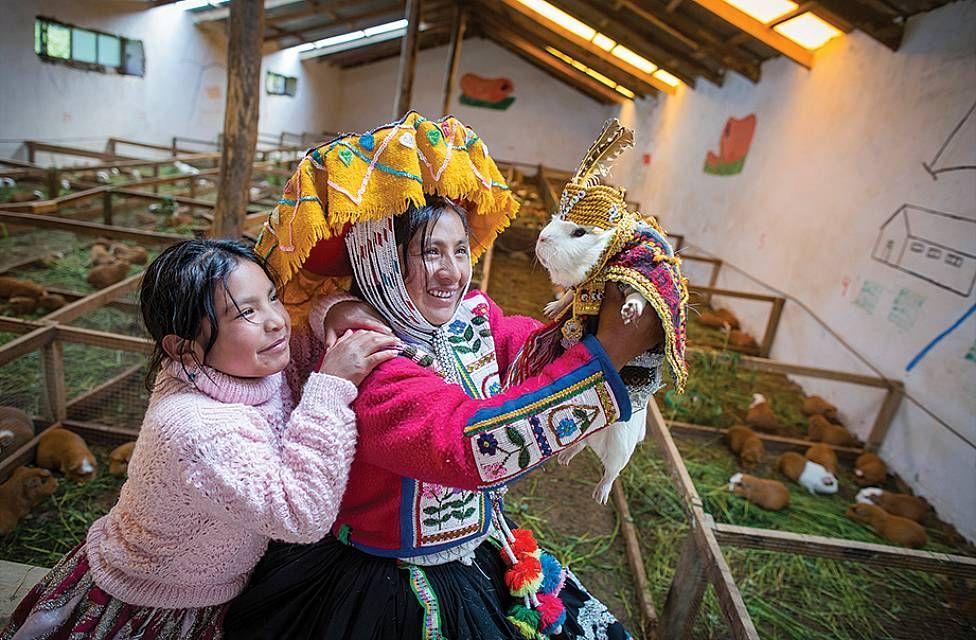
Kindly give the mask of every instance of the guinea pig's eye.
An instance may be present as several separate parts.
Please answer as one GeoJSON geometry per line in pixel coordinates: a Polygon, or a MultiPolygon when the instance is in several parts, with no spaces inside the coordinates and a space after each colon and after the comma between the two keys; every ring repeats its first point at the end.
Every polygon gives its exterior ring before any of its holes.
{"type": "Polygon", "coordinates": [[[572,237],[581,237],[585,235],[586,234],[586,230],[585,229],[581,227],[577,227],[572,233],[572,237]]]}

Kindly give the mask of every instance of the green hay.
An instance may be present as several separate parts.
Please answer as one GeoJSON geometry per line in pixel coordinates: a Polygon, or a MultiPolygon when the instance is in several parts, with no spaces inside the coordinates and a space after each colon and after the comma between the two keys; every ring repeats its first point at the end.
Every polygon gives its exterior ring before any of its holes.
{"type": "Polygon", "coordinates": [[[107,459],[112,447],[91,446],[99,465],[96,477],[87,483],[76,484],[59,476],[58,490],[31,511],[10,534],[0,537],[0,559],[45,567],[51,567],[84,538],[88,529],[94,521],[106,514],[116,501],[124,479],[109,475],[107,459]]]}
{"type": "MultiPolygon", "coordinates": [[[[975,623],[943,605],[946,582],[937,575],[914,571],[875,568],[857,563],[727,547],[722,549],[761,637],[819,640],[838,640],[870,638],[918,638],[916,621],[938,619],[947,638],[966,637],[966,625],[975,623]]],[[[766,512],[727,491],[728,477],[739,470],[735,460],[719,441],[675,440],[706,509],[719,522],[885,544],[883,539],[843,515],[857,490],[849,473],[840,473],[841,492],[834,496],[814,496],[778,475],[767,465],[754,472],[763,477],[777,477],[787,483],[791,493],[791,504],[781,512],[766,512]]],[[[680,546],[688,530],[688,519],[663,461],[644,443],[621,475],[632,514],[641,535],[642,551],[656,605],[660,611],[674,572],[680,546]]],[[[713,595],[707,595],[695,628],[695,638],[723,638],[724,619],[713,595]]],[[[952,542],[934,519],[925,523],[931,541],[925,550],[975,555],[972,548],[952,542]]]]}

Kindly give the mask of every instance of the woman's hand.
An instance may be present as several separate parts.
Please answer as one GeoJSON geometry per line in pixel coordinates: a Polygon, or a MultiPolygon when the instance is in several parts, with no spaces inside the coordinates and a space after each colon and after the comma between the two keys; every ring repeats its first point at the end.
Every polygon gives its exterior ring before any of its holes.
{"type": "Polygon", "coordinates": [[[620,312],[625,298],[616,283],[607,283],[601,308],[596,336],[607,353],[614,366],[619,370],[627,363],[639,355],[661,343],[663,339],[663,329],[659,318],[651,305],[647,303],[641,317],[625,325],[620,312]]]}
{"type": "Polygon", "coordinates": [[[318,372],[346,379],[358,386],[367,375],[378,365],[397,356],[401,345],[398,339],[392,336],[371,331],[361,330],[357,331],[348,331],[341,335],[326,352],[318,372]]]}
{"type": "Polygon", "coordinates": [[[327,351],[337,342],[339,337],[349,331],[365,330],[384,334],[391,337],[393,336],[392,330],[385,324],[381,316],[367,303],[356,300],[347,300],[333,305],[329,310],[324,320],[324,343],[327,351]]]}

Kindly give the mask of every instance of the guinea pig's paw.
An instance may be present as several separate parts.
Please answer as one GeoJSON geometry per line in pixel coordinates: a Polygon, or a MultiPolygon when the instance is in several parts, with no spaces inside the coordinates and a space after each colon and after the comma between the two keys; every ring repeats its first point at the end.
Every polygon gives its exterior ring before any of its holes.
{"type": "Polygon", "coordinates": [[[624,324],[629,324],[637,319],[640,315],[643,309],[641,304],[632,300],[624,303],[621,308],[621,314],[624,324]]]}
{"type": "Polygon", "coordinates": [[[582,442],[579,444],[570,446],[557,454],[557,460],[560,465],[568,465],[571,461],[585,446],[582,442]]]}
{"type": "Polygon", "coordinates": [[[552,319],[557,315],[561,308],[561,300],[555,300],[545,305],[543,311],[547,318],[552,319]]]}

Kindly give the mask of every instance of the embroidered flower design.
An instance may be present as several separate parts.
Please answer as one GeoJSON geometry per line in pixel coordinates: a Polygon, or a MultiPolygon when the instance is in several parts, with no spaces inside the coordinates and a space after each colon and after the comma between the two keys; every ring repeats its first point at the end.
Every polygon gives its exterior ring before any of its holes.
{"type": "Polygon", "coordinates": [[[448,330],[455,335],[459,335],[463,333],[466,327],[466,323],[460,320],[455,320],[448,326],[448,330]]]}
{"type": "Polygon", "coordinates": [[[576,422],[570,418],[566,417],[561,419],[557,425],[556,430],[556,434],[561,438],[566,438],[576,432],[577,428],[576,422]]]}
{"type": "Polygon", "coordinates": [[[488,456],[492,456],[497,452],[498,446],[497,440],[491,433],[482,433],[477,440],[477,445],[480,453],[488,456]]]}
{"type": "Polygon", "coordinates": [[[440,485],[433,483],[421,483],[421,491],[420,491],[422,498],[429,499],[435,499],[439,497],[443,487],[440,485]]]}
{"type": "Polygon", "coordinates": [[[477,316],[481,316],[483,317],[487,316],[489,312],[489,306],[485,303],[479,303],[472,311],[472,313],[477,316]]]}
{"type": "Polygon", "coordinates": [[[497,479],[506,475],[506,470],[504,464],[500,463],[497,463],[489,465],[485,468],[486,473],[493,479],[497,479]]]}
{"type": "Polygon", "coordinates": [[[495,395],[501,392],[501,385],[497,382],[492,382],[488,387],[489,395],[495,395]]]}

